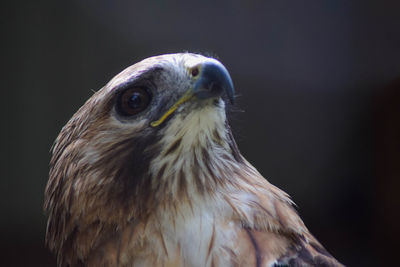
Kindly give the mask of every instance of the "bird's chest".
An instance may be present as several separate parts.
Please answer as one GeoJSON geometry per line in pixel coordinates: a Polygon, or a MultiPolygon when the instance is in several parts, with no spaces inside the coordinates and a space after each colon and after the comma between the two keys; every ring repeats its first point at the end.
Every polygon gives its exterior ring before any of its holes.
{"type": "Polygon", "coordinates": [[[233,244],[236,237],[236,230],[237,226],[231,221],[226,219],[225,215],[209,207],[200,207],[192,208],[188,207],[188,209],[181,209],[170,213],[166,211],[161,212],[146,224],[139,224],[133,229],[125,231],[123,239],[129,240],[121,253],[121,258],[128,264],[125,266],[206,266],[219,265],[225,266],[230,259],[229,250],[229,244],[233,244]]]}

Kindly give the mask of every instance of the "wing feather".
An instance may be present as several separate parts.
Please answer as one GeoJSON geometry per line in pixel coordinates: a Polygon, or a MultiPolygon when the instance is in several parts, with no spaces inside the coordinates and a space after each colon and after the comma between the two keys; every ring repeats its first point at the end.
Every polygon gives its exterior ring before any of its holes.
{"type": "Polygon", "coordinates": [[[274,267],[283,266],[319,266],[324,267],[344,266],[330,255],[327,251],[310,233],[294,208],[293,203],[285,192],[272,185],[259,174],[253,171],[252,175],[246,175],[240,186],[242,192],[247,191],[246,197],[237,197],[231,194],[228,202],[235,214],[240,217],[242,229],[238,235],[239,243],[238,250],[244,250],[236,255],[240,266],[270,266],[274,267]],[[244,185],[247,183],[253,186],[244,185]]]}

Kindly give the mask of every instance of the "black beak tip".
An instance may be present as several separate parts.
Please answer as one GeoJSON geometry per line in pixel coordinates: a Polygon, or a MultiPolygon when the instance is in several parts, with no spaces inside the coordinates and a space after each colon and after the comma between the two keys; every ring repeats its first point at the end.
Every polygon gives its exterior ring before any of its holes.
{"type": "Polygon", "coordinates": [[[217,61],[211,61],[203,63],[201,72],[201,76],[195,85],[195,89],[194,91],[198,98],[203,98],[203,99],[222,95],[224,91],[225,92],[231,104],[234,104],[234,98],[235,92],[232,80],[226,68],[222,64],[217,61]]]}

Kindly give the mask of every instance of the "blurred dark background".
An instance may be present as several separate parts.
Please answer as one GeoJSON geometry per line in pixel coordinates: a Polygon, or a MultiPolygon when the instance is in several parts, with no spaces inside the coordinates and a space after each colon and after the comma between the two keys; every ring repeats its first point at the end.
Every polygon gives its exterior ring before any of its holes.
{"type": "Polygon", "coordinates": [[[299,206],[298,210],[308,227],[333,255],[348,266],[394,266],[398,262],[398,253],[400,198],[399,193],[400,153],[400,1],[390,1],[255,1],[181,1],[147,0],[140,4],[133,1],[72,0],[68,1],[15,1],[3,2],[1,50],[2,54],[2,101],[4,106],[2,130],[2,152],[0,252],[2,266],[55,266],[55,259],[43,248],[46,218],[42,211],[43,193],[47,178],[50,147],[61,128],[86,99],[124,68],[148,56],[181,51],[199,52],[218,57],[229,69],[238,94],[238,111],[231,114],[231,122],[242,153],[273,183],[288,192],[299,206]]]}

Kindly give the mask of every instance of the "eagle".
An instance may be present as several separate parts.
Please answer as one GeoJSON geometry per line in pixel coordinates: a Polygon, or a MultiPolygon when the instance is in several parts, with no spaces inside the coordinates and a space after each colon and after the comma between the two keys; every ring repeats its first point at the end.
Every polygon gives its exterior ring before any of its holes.
{"type": "Polygon", "coordinates": [[[46,233],[46,245],[56,255],[58,266],[269,266],[342,266],[313,236],[306,227],[294,208],[294,204],[286,193],[268,182],[241,154],[234,139],[226,115],[226,107],[233,104],[235,96],[233,82],[226,68],[216,59],[193,53],[179,53],[150,57],[125,69],[89,98],[61,130],[53,145],[48,182],[45,191],[44,209],[48,217],[46,233]]]}

